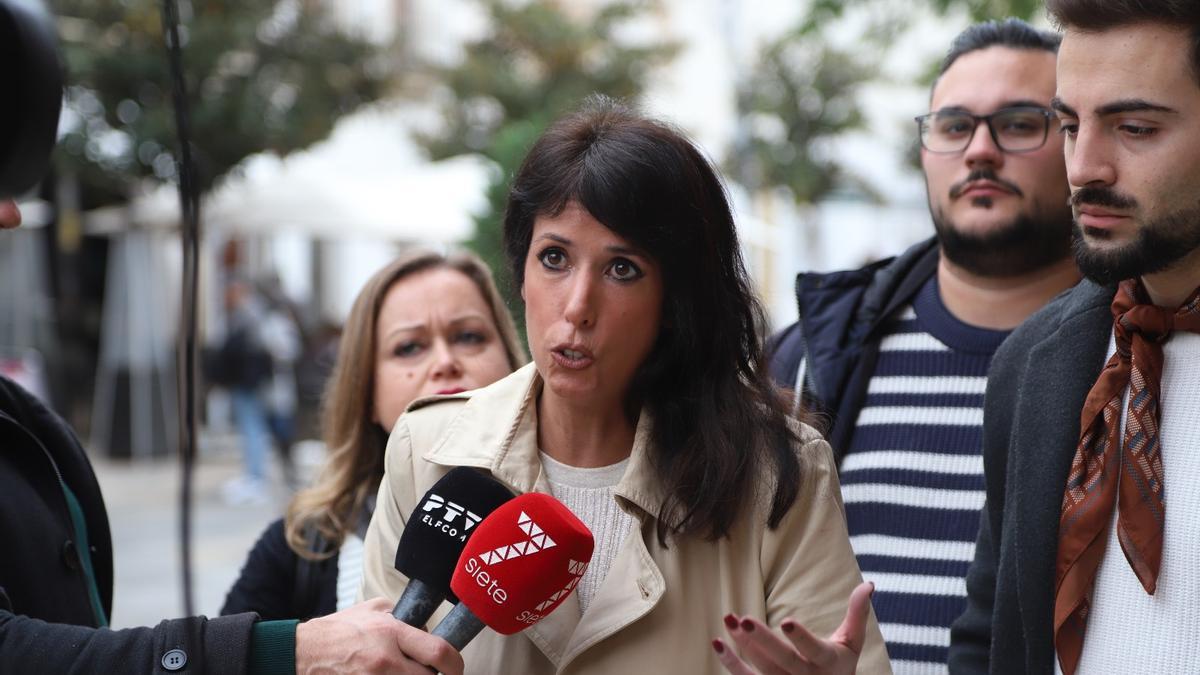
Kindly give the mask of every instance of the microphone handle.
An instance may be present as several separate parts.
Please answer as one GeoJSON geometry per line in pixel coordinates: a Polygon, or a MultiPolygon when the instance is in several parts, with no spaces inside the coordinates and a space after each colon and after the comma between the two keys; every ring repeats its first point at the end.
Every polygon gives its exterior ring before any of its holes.
{"type": "Polygon", "coordinates": [[[431,634],[443,638],[457,650],[461,652],[466,645],[487,625],[472,613],[465,603],[460,602],[453,609],[437,626],[431,634]]]}
{"type": "Polygon", "coordinates": [[[410,580],[404,591],[392,610],[392,615],[397,619],[412,626],[423,629],[430,618],[444,599],[443,594],[431,586],[415,578],[410,580]]]}

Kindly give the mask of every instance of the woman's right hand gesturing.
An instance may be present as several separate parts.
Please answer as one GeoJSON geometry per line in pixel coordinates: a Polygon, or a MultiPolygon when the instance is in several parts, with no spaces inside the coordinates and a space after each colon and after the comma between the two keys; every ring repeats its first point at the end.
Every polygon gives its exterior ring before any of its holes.
{"type": "Polygon", "coordinates": [[[851,594],[846,615],[841,625],[828,639],[819,639],[792,618],[782,621],[780,632],[773,630],[757,619],[730,614],[725,617],[725,623],[731,638],[737,646],[737,653],[724,640],[713,639],[713,648],[725,669],[732,675],[756,675],[760,673],[795,675],[853,675],[863,648],[867,622],[874,585],[864,581],[851,594]]]}

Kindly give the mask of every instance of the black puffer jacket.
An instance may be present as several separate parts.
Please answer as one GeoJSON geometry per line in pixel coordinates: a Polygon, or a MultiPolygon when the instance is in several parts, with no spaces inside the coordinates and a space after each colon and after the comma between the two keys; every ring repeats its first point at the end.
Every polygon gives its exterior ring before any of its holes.
{"type": "Polygon", "coordinates": [[[770,371],[776,382],[794,389],[801,362],[805,361],[804,401],[810,410],[828,418],[832,424],[825,431],[839,465],[847,449],[874,370],[882,335],[881,326],[899,307],[911,301],[922,286],[936,273],[938,254],[937,239],[930,238],[915,245],[896,257],[880,261],[856,270],[827,273],[800,273],[795,284],[800,320],[774,336],[770,346],[770,371]]]}

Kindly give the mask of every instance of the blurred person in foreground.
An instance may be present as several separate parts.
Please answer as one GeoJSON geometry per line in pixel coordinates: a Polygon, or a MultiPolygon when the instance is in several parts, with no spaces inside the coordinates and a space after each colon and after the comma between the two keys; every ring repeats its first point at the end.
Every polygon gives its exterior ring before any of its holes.
{"type": "MultiPolygon", "coordinates": [[[[814,429],[791,420],[786,400],[767,376],[762,347],[764,316],[741,259],[735,226],[723,186],[709,162],[682,133],[600,96],[552,126],[533,146],[512,183],[504,224],[504,247],[524,301],[532,364],[480,391],[418,401],[400,418],[390,438],[379,501],[366,538],[363,596],[398,598],[408,581],[392,566],[397,543],[419,497],[452,467],[467,466],[485,470],[516,493],[547,492],[565,504],[592,530],[597,548],[577,588],[554,612],[521,633],[507,637],[485,630],[462,653],[469,673],[717,673],[732,648],[714,638],[735,620],[764,630],[790,616],[821,636],[835,632],[847,612],[849,595],[862,581],[846,538],[843,511],[829,447],[814,429]]],[[[861,656],[863,672],[889,673],[884,647],[862,586],[843,642],[813,640],[814,648],[835,654],[826,671],[850,673],[861,656]]],[[[436,624],[451,608],[444,602],[430,623],[436,624]]]]}
{"type": "Polygon", "coordinates": [[[1200,573],[1200,352],[1200,4],[1192,0],[1049,0],[1048,11],[1065,32],[1060,52],[1054,108],[1062,131],[1076,227],[1075,256],[1086,280],[1027,321],[998,352],[988,382],[984,442],[988,497],[974,561],[967,579],[969,609],[955,625],[949,663],[960,673],[1196,673],[1200,667],[1200,573]]]}
{"type": "Polygon", "coordinates": [[[876,583],[873,603],[896,673],[945,673],[951,625],[967,604],[964,580],[972,555],[985,495],[981,412],[991,356],[1012,329],[1049,300],[1078,281],[1079,273],[1070,255],[1071,218],[1060,134],[1051,128],[1058,36],[1013,19],[972,25],[953,40],[931,92],[930,112],[917,118],[922,163],[935,235],[896,257],[856,271],[801,274],[796,285],[800,320],[778,337],[771,362],[774,376],[803,396],[803,403],[833,418],[829,437],[837,459],[851,542],[865,579],[876,583]]]}
{"type": "Polygon", "coordinates": [[[220,613],[256,612],[265,619],[319,617],[353,604],[362,579],[362,540],[375,506],[375,498],[384,470],[384,454],[388,434],[401,414],[415,400],[425,396],[454,394],[491,384],[527,361],[511,318],[485,264],[473,255],[414,252],[401,257],[374,274],[357,296],[346,321],[337,360],[324,405],[324,436],[331,455],[316,485],[294,496],[285,518],[272,523],[254,546],[220,613]]]}
{"type": "MultiPolygon", "coordinates": [[[[162,621],[154,628],[132,628],[115,631],[106,628],[112,612],[112,550],[108,519],[100,489],[86,453],[65,422],[18,385],[0,376],[0,538],[5,544],[0,560],[0,673],[50,673],[83,672],[154,673],[170,672],[265,673],[365,672],[426,674],[430,665],[444,673],[461,673],[461,656],[444,641],[395,620],[390,614],[391,602],[380,598],[310,622],[262,621],[253,612],[212,619],[201,616],[162,621]]],[[[20,213],[14,202],[0,199],[0,229],[20,226],[20,213]]]]}

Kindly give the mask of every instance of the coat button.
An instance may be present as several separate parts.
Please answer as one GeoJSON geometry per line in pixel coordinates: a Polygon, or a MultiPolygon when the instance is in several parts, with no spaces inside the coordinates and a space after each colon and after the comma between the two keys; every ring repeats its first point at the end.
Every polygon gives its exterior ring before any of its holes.
{"type": "Polygon", "coordinates": [[[73,571],[78,571],[81,566],[79,556],[74,543],[72,540],[68,540],[64,543],[62,551],[63,561],[67,568],[73,571]]]}
{"type": "Polygon", "coordinates": [[[177,671],[183,669],[187,662],[187,654],[181,649],[172,649],[164,654],[161,660],[162,667],[168,671],[177,671]]]}

